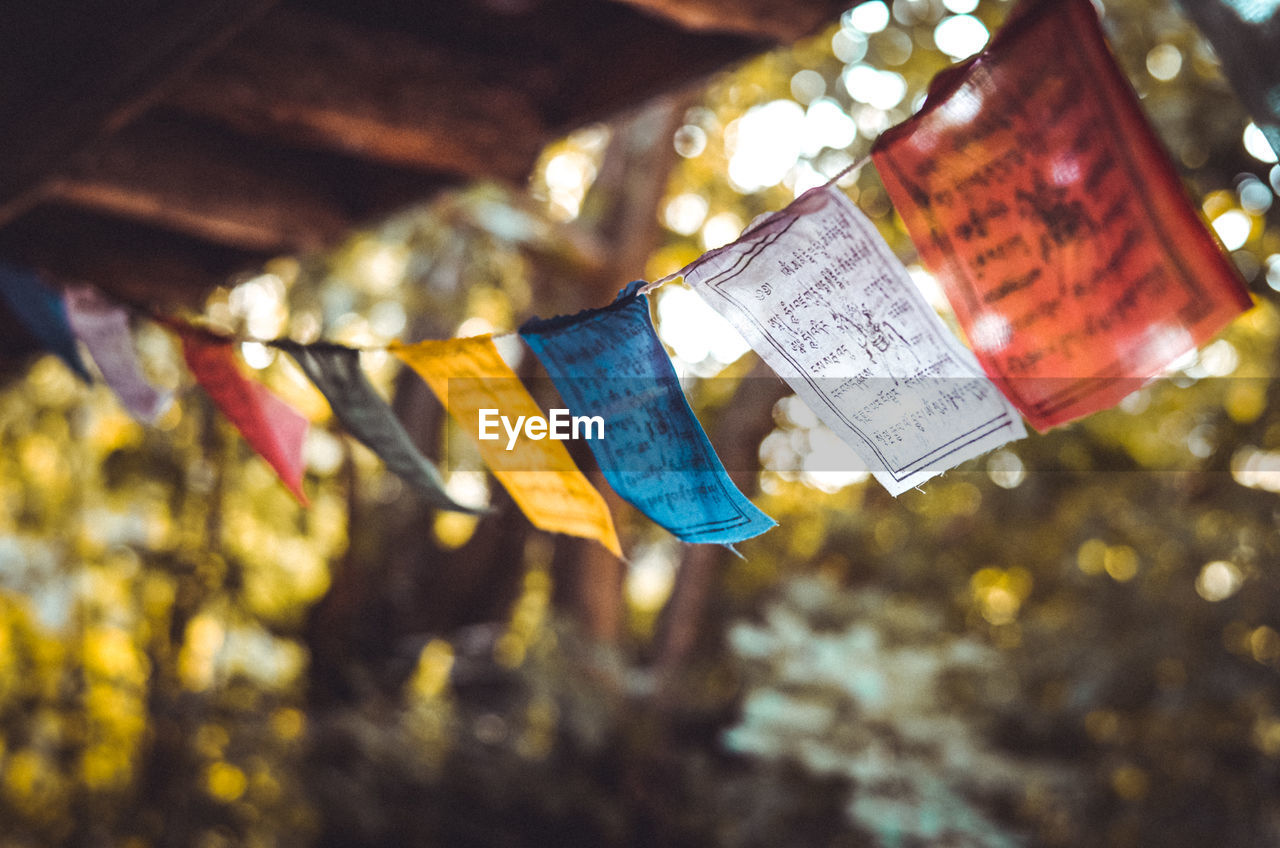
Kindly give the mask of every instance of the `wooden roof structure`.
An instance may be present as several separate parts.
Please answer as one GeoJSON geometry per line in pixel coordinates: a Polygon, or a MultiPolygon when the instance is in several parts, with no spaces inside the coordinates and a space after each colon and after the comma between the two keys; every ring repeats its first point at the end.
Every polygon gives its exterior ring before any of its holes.
{"type": "Polygon", "coordinates": [[[322,249],[350,229],[468,178],[523,182],[545,143],[578,126],[610,116],[737,60],[803,36],[834,20],[852,0],[330,0],[51,0],[7,6],[0,27],[0,259],[150,301],[187,299],[274,255],[322,249]]]}

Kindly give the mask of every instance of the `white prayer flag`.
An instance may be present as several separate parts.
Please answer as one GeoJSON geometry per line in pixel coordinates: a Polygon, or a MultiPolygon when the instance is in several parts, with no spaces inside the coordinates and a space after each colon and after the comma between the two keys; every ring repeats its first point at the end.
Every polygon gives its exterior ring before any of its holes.
{"type": "Polygon", "coordinates": [[[808,191],[785,209],[761,220],[734,243],[707,254],[684,272],[684,280],[732,323],[753,347],[825,424],[851,446],[875,477],[895,496],[964,461],[1026,436],[1021,418],[919,293],[907,272],[872,225],[837,187],[831,184],[808,191]]]}
{"type": "Polygon", "coordinates": [[[105,381],[133,416],[141,422],[150,424],[166,410],[172,401],[171,393],[154,388],[144,377],[133,346],[128,314],[124,309],[103,297],[97,290],[89,286],[67,288],[63,295],[68,321],[75,335],[89,350],[105,381]]]}

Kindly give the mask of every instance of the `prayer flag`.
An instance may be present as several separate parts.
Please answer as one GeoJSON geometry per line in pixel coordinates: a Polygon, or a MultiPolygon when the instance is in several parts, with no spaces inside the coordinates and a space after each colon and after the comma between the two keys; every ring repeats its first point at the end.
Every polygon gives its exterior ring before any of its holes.
{"type": "Polygon", "coordinates": [[[0,294],[12,313],[36,343],[57,355],[85,382],[92,381],[76,346],[75,339],[69,325],[65,306],[58,294],[44,284],[34,272],[0,262],[0,294]]]}
{"type": "Polygon", "coordinates": [[[609,510],[602,496],[578,469],[562,443],[549,439],[532,440],[525,431],[513,437],[481,440],[481,410],[492,411],[513,421],[542,417],[542,411],[515,374],[502,359],[490,335],[446,340],[428,340],[409,345],[393,343],[389,349],[421,376],[457,424],[475,438],[483,460],[533,525],[545,530],[597,540],[620,558],[621,549],[609,510]]]}
{"type": "Polygon", "coordinates": [[[69,323],[76,336],[88,348],[106,383],[135,418],[146,423],[151,423],[168,408],[173,399],[171,393],[158,390],[144,378],[135,352],[127,313],[123,308],[108,301],[92,286],[79,286],[66,289],[63,298],[69,323]]]}
{"type": "Polygon", "coordinates": [[[606,478],[618,495],[683,541],[729,544],[753,537],[773,527],[776,523],[752,504],[730,480],[684,396],[669,357],[653,330],[647,297],[637,292],[643,280],[626,286],[612,305],[571,316],[525,322],[519,332],[543,364],[574,419],[599,420],[599,433],[588,441],[606,478]]]}
{"type": "Polygon", "coordinates": [[[1264,134],[1276,154],[1280,156],[1280,4],[1271,0],[1183,0],[1181,5],[1213,47],[1233,88],[1264,134]]]}
{"type": "Polygon", "coordinates": [[[460,504],[447,494],[444,482],[439,472],[417,449],[407,431],[369,381],[360,367],[360,351],[338,345],[279,343],[295,360],[328,401],[335,417],[352,436],[358,439],[383,460],[390,470],[426,494],[431,505],[443,509],[474,513],[481,510],[460,504]]]}
{"type": "Polygon", "coordinates": [[[1211,336],[1251,303],[1240,278],[1183,193],[1177,173],[1141,113],[1137,99],[1109,53],[1091,0],[1024,0],[981,55],[936,77],[926,104],[914,117],[882,134],[871,153],[883,181],[925,261],[938,276],[985,370],[1036,428],[1043,430],[1112,405],[1211,336]]]}
{"type": "Polygon", "coordinates": [[[830,184],[807,191],[787,208],[765,218],[735,242],[706,255],[684,272],[685,281],[736,327],[758,353],[834,433],[850,445],[882,485],[895,496],[964,461],[1026,435],[1021,421],[974,360],[925,302],[906,271],[872,225],[838,188],[830,184]]]}
{"type": "Polygon", "coordinates": [[[264,386],[243,376],[235,361],[232,343],[206,334],[195,328],[187,328],[179,331],[187,364],[197,381],[223,413],[237,428],[246,440],[272,467],[286,486],[304,506],[308,503],[302,485],[304,466],[303,447],[308,426],[307,419],[273,394],[264,386]]]}

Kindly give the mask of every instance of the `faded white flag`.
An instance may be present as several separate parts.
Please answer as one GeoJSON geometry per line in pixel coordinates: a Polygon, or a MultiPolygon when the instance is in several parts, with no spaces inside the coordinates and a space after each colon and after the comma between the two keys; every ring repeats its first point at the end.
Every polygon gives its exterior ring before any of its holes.
{"type": "Polygon", "coordinates": [[[1021,418],[919,293],[908,274],[875,229],[838,188],[831,184],[808,191],[785,209],[761,220],[734,243],[709,253],[684,272],[685,281],[725,316],[821,420],[853,448],[876,478],[895,496],[966,460],[1026,435],[1021,418]]]}
{"type": "Polygon", "coordinates": [[[134,349],[127,311],[104,298],[90,285],[67,288],[63,295],[68,321],[75,335],[88,349],[105,381],[132,415],[141,422],[150,424],[169,407],[172,401],[171,393],[157,389],[145,380],[134,349]]]}

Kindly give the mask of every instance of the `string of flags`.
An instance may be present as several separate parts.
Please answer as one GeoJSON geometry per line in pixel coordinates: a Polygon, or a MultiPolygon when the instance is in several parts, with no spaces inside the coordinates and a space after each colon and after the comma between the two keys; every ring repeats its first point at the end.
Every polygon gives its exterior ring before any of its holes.
{"type": "MultiPolygon", "coordinates": [[[[765,361],[895,496],[968,459],[1026,436],[1023,418],[1042,431],[1113,405],[1210,337],[1251,304],[1240,276],[1192,207],[1107,46],[1091,0],[1022,0],[982,54],[937,76],[920,111],[878,138],[870,155],[925,264],[939,280],[973,349],[961,344],[922,297],[875,227],[832,182],[806,192],[786,208],[755,222],[739,239],[692,262],[679,276],[737,329],[765,361]]],[[[682,541],[733,545],[775,525],[734,486],[692,411],[651,321],[646,282],[636,281],[606,307],[524,324],[517,334],[540,361],[567,408],[546,416],[488,336],[391,344],[387,349],[423,378],[455,423],[474,437],[483,461],[535,527],[594,540],[619,557],[622,551],[607,504],[561,442],[583,437],[614,492],[682,541]]],[[[53,291],[32,272],[0,264],[0,307],[18,328],[0,343],[0,354],[52,350],[83,380],[91,379],[76,342],[80,340],[123,405],[142,422],[152,422],[173,399],[145,381],[129,335],[130,311],[89,287],[53,291]]],[[[302,450],[308,421],[237,365],[232,339],[166,316],[181,341],[184,358],[197,383],[304,505],[302,450]]],[[[448,495],[440,470],[422,454],[360,368],[359,351],[342,345],[276,340],[329,402],[336,420],[439,509],[478,512],[448,495]]]]}

